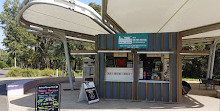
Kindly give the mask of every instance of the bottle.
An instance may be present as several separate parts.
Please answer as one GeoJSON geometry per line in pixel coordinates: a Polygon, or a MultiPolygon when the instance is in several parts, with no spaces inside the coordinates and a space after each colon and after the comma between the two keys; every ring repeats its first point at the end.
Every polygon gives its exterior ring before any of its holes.
{"type": "Polygon", "coordinates": [[[146,80],[146,72],[144,70],[143,75],[143,80],[146,80]]]}

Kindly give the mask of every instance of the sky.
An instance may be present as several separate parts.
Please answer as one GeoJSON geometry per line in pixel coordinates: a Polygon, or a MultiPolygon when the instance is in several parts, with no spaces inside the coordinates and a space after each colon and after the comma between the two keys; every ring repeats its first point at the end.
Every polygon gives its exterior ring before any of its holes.
{"type": "MultiPolygon", "coordinates": [[[[5,48],[2,43],[4,38],[5,38],[2,28],[0,26],[0,49],[5,49],[5,48]]],[[[81,2],[87,4],[91,3],[89,2],[94,2],[101,5],[101,1],[103,0],[76,0],[81,2]]],[[[3,4],[5,0],[0,0],[0,12],[4,11],[3,10],[3,4]]],[[[23,1],[23,0],[19,0],[21,4],[23,1]]]]}

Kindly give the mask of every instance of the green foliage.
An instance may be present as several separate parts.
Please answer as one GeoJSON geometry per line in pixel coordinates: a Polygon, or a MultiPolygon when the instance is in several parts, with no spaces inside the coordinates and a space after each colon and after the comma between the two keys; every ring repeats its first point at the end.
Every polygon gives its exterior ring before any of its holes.
{"type": "Polygon", "coordinates": [[[54,72],[55,74],[55,71],[47,68],[41,71],[41,76],[52,76],[53,74],[54,72]]]}
{"type": "Polygon", "coordinates": [[[8,58],[9,54],[5,51],[1,49],[0,50],[0,61],[2,61],[7,62],[8,60],[8,58]]]}
{"type": "Polygon", "coordinates": [[[199,81],[199,79],[191,78],[182,78],[183,81],[199,81]]]}
{"type": "Polygon", "coordinates": [[[8,68],[9,67],[4,61],[0,61],[0,68],[8,68]]]}
{"type": "MultiPolygon", "coordinates": [[[[11,66],[15,66],[13,65],[16,61],[18,66],[22,68],[44,69],[46,68],[53,69],[57,69],[62,70],[66,68],[66,64],[63,44],[62,41],[55,40],[46,36],[47,35],[38,36],[36,37],[31,34],[28,33],[24,28],[17,26],[16,21],[16,17],[18,13],[19,9],[18,10],[19,4],[19,0],[6,0],[3,5],[3,10],[0,15],[0,22],[1,22],[5,37],[3,41],[3,45],[6,47],[7,51],[7,56],[1,56],[1,51],[0,54],[0,58],[5,62],[11,66]],[[5,57],[10,57],[8,58],[5,57]]],[[[71,41],[72,42],[68,43],[69,51],[74,50],[94,50],[94,44],[88,43],[79,42],[71,41]]],[[[73,65],[75,71],[75,69],[77,69],[81,70],[82,68],[82,62],[83,56],[70,56],[71,65],[73,65]]],[[[94,3],[90,3],[90,4],[94,9],[100,13],[101,11],[101,6],[94,3]]],[[[29,71],[28,69],[27,72],[29,71]]],[[[25,75],[28,76],[30,75],[25,75]]]]}
{"type": "MultiPolygon", "coordinates": [[[[86,43],[73,41],[74,42],[72,42],[68,44],[70,49],[75,50],[95,50],[95,48],[94,44],[90,43],[86,43]]],[[[83,56],[78,55],[76,56],[69,56],[73,58],[70,60],[74,61],[74,65],[71,67],[74,67],[73,71],[74,70],[82,70],[83,60],[84,59],[87,57],[83,56]]]]}
{"type": "Polygon", "coordinates": [[[101,14],[101,5],[94,3],[96,2],[92,2],[88,4],[88,5],[94,9],[97,13],[99,13],[100,16],[101,14]]]}
{"type": "Polygon", "coordinates": [[[3,30],[5,37],[3,41],[3,45],[6,46],[7,52],[9,53],[10,57],[14,58],[16,57],[19,63],[20,62],[30,62],[28,57],[31,56],[29,52],[33,51],[33,47],[36,43],[36,37],[35,37],[31,34],[28,33],[25,28],[24,28],[17,26],[16,21],[16,17],[18,13],[19,1],[20,0],[6,0],[3,5],[3,10],[0,15],[0,21],[2,25],[3,30]]]}
{"type": "Polygon", "coordinates": [[[11,68],[9,72],[8,72],[6,76],[9,77],[22,77],[22,73],[21,75],[22,69],[18,68],[12,68],[12,70],[11,68]]]}
{"type": "MultiPolygon", "coordinates": [[[[183,68],[182,76],[185,78],[204,78],[206,76],[208,65],[207,66],[208,62],[208,56],[201,56],[201,57],[188,60],[186,59],[183,60],[183,65],[182,70],[183,68]]],[[[205,45],[198,45],[194,46],[187,46],[182,48],[182,50],[208,50],[208,48],[210,48],[205,45]]]]}
{"type": "Polygon", "coordinates": [[[82,70],[77,70],[74,72],[72,72],[72,76],[74,74],[75,77],[82,77],[82,70]]]}
{"type": "MultiPolygon", "coordinates": [[[[21,69],[23,68],[11,68],[7,75],[7,77],[34,77],[49,76],[53,76],[54,73],[55,75],[55,70],[51,69],[46,69],[42,70],[27,68],[21,69]]],[[[62,75],[62,71],[58,71],[58,75],[60,76],[62,75]]]]}
{"type": "Polygon", "coordinates": [[[20,73],[22,77],[36,77],[40,75],[41,74],[39,70],[27,68],[23,69],[22,68],[20,73]]]}
{"type": "Polygon", "coordinates": [[[201,57],[203,58],[196,58],[188,61],[184,60],[185,62],[183,65],[183,66],[182,70],[183,68],[182,76],[186,78],[204,78],[206,75],[208,65],[206,64],[208,64],[207,59],[209,58],[205,57],[201,57]]]}
{"type": "Polygon", "coordinates": [[[40,70],[32,69],[28,68],[24,69],[18,68],[14,68],[10,69],[10,70],[6,76],[9,77],[36,77],[40,75],[40,70]]]}

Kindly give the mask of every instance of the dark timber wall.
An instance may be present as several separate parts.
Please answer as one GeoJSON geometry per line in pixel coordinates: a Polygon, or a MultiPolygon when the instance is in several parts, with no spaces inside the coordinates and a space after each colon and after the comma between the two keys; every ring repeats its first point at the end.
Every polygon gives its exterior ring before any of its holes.
{"type": "MultiPolygon", "coordinates": [[[[138,50],[151,51],[172,51],[175,53],[170,54],[170,83],[140,83],[138,79],[138,71],[134,71],[134,82],[108,82],[104,81],[105,71],[105,53],[98,53],[96,57],[96,84],[97,88],[100,98],[119,99],[145,100],[150,101],[156,101],[173,102],[177,102],[180,95],[180,89],[178,84],[180,84],[178,77],[179,71],[178,73],[178,68],[179,64],[177,64],[179,52],[178,45],[182,45],[178,42],[179,38],[181,40],[178,33],[148,33],[148,48],[146,49],[138,49],[134,51],[133,50],[134,55],[133,58],[139,61],[137,53],[134,53],[138,50]]],[[[117,49],[118,39],[118,35],[116,34],[103,34],[96,36],[96,50],[119,50],[117,49]]],[[[134,69],[138,69],[137,63],[134,62],[134,69]]]]}

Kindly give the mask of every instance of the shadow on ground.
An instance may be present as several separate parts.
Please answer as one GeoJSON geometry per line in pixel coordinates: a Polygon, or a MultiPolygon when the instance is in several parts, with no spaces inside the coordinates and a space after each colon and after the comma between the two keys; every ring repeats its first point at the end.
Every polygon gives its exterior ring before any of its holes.
{"type": "Polygon", "coordinates": [[[206,90],[208,89],[206,89],[204,84],[194,83],[190,83],[190,84],[192,88],[192,89],[189,94],[196,95],[204,96],[215,97],[216,98],[217,97],[216,92],[216,90],[220,90],[220,86],[216,85],[215,88],[215,90],[211,89],[206,90]]]}
{"type": "MultiPolygon", "coordinates": [[[[204,105],[195,99],[190,96],[184,96],[183,98],[183,102],[181,103],[172,103],[154,102],[137,101],[125,100],[114,100],[100,99],[100,102],[89,105],[88,104],[86,101],[79,102],[77,101],[78,99],[79,91],[63,91],[62,89],[61,95],[61,109],[171,109],[198,108],[204,107],[204,105]]],[[[34,94],[30,94],[32,95],[25,96],[21,98],[10,101],[10,103],[16,105],[21,106],[34,108],[35,95],[34,94]]],[[[62,84],[61,86],[63,90],[69,87],[68,84],[62,84]]],[[[80,86],[78,85],[77,85],[78,87],[80,86]]]]}
{"type": "MultiPolygon", "coordinates": [[[[86,101],[81,102],[77,102],[77,100],[68,101],[60,100],[62,101],[61,105],[61,109],[171,109],[196,108],[200,108],[205,106],[193,98],[189,96],[185,96],[187,97],[183,97],[183,103],[163,103],[159,102],[153,103],[141,101],[142,102],[138,101],[137,102],[126,100],[107,100],[101,99],[100,102],[89,105],[88,104],[86,101]]],[[[34,100],[35,95],[33,94],[22,98],[11,101],[9,102],[12,104],[25,107],[29,107],[34,108],[35,105],[34,104],[35,98],[34,100]]]]}

